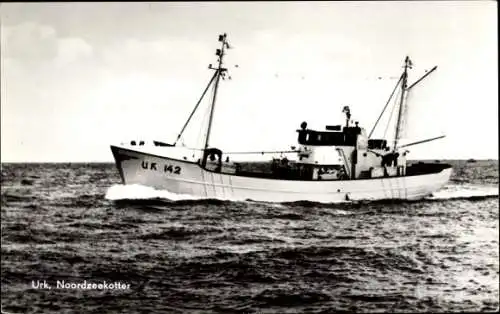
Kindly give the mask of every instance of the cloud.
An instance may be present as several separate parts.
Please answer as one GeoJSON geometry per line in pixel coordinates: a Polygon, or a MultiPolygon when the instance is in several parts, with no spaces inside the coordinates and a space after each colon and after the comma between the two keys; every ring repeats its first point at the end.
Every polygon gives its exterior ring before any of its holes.
{"type": "Polygon", "coordinates": [[[118,74],[137,73],[144,73],[152,77],[164,77],[166,73],[178,77],[194,69],[206,69],[211,58],[209,46],[205,46],[203,42],[190,41],[189,39],[172,39],[140,40],[133,38],[129,38],[124,40],[103,48],[101,56],[103,65],[112,71],[118,74]]]}
{"type": "Polygon", "coordinates": [[[2,26],[2,34],[1,38],[2,42],[2,53],[5,58],[15,59],[20,61],[27,62],[33,61],[35,62],[55,58],[57,55],[57,40],[54,28],[30,22],[26,22],[15,26],[2,26]]]}
{"type": "MultiPolygon", "coordinates": [[[[139,136],[170,140],[179,130],[210,79],[209,63],[216,63],[217,33],[227,30],[233,49],[228,52],[225,64],[231,71],[232,80],[221,81],[213,125],[213,144],[225,149],[256,149],[296,142],[295,128],[305,119],[314,128],[344,120],[340,110],[343,105],[350,105],[354,117],[369,128],[377,117],[396,81],[374,79],[380,76],[398,76],[405,55],[410,54],[419,72],[438,63],[437,82],[427,81],[412,102],[417,131],[429,131],[439,125],[450,136],[436,145],[435,151],[445,152],[459,144],[471,127],[494,137],[491,143],[467,151],[496,151],[497,104],[496,41],[496,21],[493,12],[486,16],[472,8],[461,9],[455,5],[430,10],[426,7],[412,5],[412,15],[407,7],[370,5],[367,9],[347,4],[314,6],[309,4],[251,4],[239,5],[152,5],[56,6],[20,5],[2,16],[2,145],[2,156],[11,159],[43,158],[39,153],[47,151],[43,159],[81,158],[86,159],[111,159],[107,145],[111,140],[139,136]],[[424,123],[433,119],[442,119],[439,123],[424,123]],[[453,119],[447,119],[449,112],[453,112],[453,119]]],[[[201,119],[193,118],[192,127],[199,128],[201,119]]],[[[208,106],[202,102],[200,113],[208,106]]]]}
{"type": "Polygon", "coordinates": [[[93,48],[87,42],[80,38],[63,38],[58,40],[57,47],[58,52],[56,60],[55,60],[58,65],[66,65],[70,63],[74,62],[79,59],[90,56],[93,52],[93,48]]]}
{"type": "Polygon", "coordinates": [[[2,25],[1,47],[2,71],[1,101],[2,121],[2,156],[8,160],[16,160],[23,156],[29,156],[28,151],[37,152],[37,158],[50,160],[50,156],[44,157],[38,152],[57,151],[62,155],[66,153],[61,143],[74,135],[75,124],[71,117],[82,107],[86,105],[86,91],[92,89],[92,82],[97,85],[96,68],[88,67],[85,58],[93,55],[93,48],[82,38],[60,36],[52,26],[29,22],[7,26],[2,25]]]}
{"type": "Polygon", "coordinates": [[[46,62],[52,62],[57,65],[65,65],[75,61],[83,57],[90,56],[93,52],[92,46],[87,43],[84,39],[76,37],[63,37],[59,36],[53,27],[32,22],[27,22],[10,26],[2,26],[1,46],[3,59],[14,60],[25,64],[28,66],[35,66],[42,65],[46,62]]]}

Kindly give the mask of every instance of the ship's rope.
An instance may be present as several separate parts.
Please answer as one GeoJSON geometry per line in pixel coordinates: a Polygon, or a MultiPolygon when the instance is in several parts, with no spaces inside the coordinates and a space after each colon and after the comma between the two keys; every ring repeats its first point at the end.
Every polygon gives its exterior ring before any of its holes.
{"type": "Polygon", "coordinates": [[[383,178],[382,180],[380,180],[382,187],[382,189],[384,193],[384,198],[387,198],[387,190],[384,183],[384,182],[383,178]]]}
{"type": "Polygon", "coordinates": [[[402,118],[401,127],[401,135],[399,139],[398,140],[408,141],[409,135],[409,128],[410,126],[409,121],[409,117],[411,112],[409,112],[409,108],[408,104],[411,99],[412,93],[410,90],[406,90],[405,98],[404,102],[402,118]]]}
{"type": "MultiPolygon", "coordinates": [[[[207,129],[203,127],[198,129],[197,135],[195,140],[195,144],[197,147],[184,147],[190,150],[197,151],[204,151],[204,149],[199,147],[202,147],[204,144],[203,140],[206,139],[207,133],[207,129]]],[[[210,110],[210,106],[206,106],[205,109],[201,118],[201,125],[206,125],[208,122],[208,118],[210,110]]]]}
{"type": "Polygon", "coordinates": [[[384,114],[386,109],[395,93],[403,78],[403,75],[402,75],[394,88],[382,111],[375,123],[369,135],[369,137],[370,139],[373,133],[374,133],[375,129],[383,115],[384,114]]]}
{"type": "MultiPolygon", "coordinates": [[[[246,154],[255,155],[266,155],[285,154],[295,154],[298,152],[296,151],[256,151],[252,152],[248,151],[247,152],[243,151],[239,152],[223,152],[223,154],[228,155],[246,154]]],[[[189,150],[198,151],[204,151],[204,149],[202,148],[198,148],[192,147],[184,146],[182,147],[189,150]]]]}
{"type": "Polygon", "coordinates": [[[398,92],[395,98],[394,97],[394,101],[391,112],[390,111],[389,119],[388,121],[385,129],[383,138],[386,138],[387,133],[390,125],[391,123],[392,118],[394,114],[395,109],[397,106],[397,101],[400,95],[401,91],[398,91],[398,92]]]}

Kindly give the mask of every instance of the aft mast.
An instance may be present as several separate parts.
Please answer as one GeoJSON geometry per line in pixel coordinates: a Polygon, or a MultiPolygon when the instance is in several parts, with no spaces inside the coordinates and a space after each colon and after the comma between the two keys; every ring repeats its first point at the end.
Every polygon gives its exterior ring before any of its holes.
{"type": "MultiPolygon", "coordinates": [[[[413,65],[411,61],[407,55],[405,61],[404,70],[400,77],[384,107],[378,118],[375,123],[370,133],[369,138],[371,138],[374,132],[376,127],[386,110],[391,100],[399,86],[401,83],[401,96],[399,100],[399,107],[397,120],[395,126],[395,133],[394,140],[393,153],[395,153],[397,149],[423,143],[434,140],[439,139],[445,136],[441,136],[437,137],[419,141],[403,145],[398,147],[399,142],[403,126],[403,118],[405,106],[407,106],[404,100],[407,100],[407,96],[411,89],[422,81],[437,69],[437,66],[435,66],[431,69],[424,75],[417,80],[408,87],[408,79],[408,69],[412,69],[413,65]]],[[[391,110],[391,116],[389,119],[389,124],[393,113],[391,110]]]]}
{"type": "Polygon", "coordinates": [[[396,152],[398,143],[400,139],[402,128],[402,118],[404,110],[403,111],[404,101],[407,91],[407,79],[408,75],[407,71],[412,68],[412,63],[408,56],[405,59],[404,71],[401,78],[401,96],[399,106],[398,116],[396,124],[394,143],[393,148],[393,152],[396,152]]]}

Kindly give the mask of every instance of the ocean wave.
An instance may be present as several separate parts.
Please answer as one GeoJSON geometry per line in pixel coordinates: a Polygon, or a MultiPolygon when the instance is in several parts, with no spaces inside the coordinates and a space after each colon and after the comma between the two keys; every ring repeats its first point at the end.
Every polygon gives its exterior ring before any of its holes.
{"type": "Polygon", "coordinates": [[[184,194],[178,194],[169,192],[165,190],[157,190],[153,188],[137,184],[131,185],[114,185],[109,188],[105,196],[106,200],[122,200],[145,199],[156,199],[181,200],[193,200],[200,199],[190,195],[184,194]]]}
{"type": "Polygon", "coordinates": [[[499,186],[470,185],[449,185],[440,190],[436,192],[430,197],[428,199],[436,200],[457,199],[465,199],[472,198],[470,199],[493,197],[498,197],[499,193],[499,186]]]}
{"type": "MultiPolygon", "coordinates": [[[[393,199],[369,200],[342,201],[336,202],[297,201],[293,202],[263,202],[252,200],[238,200],[219,198],[196,197],[188,194],[178,194],[163,190],[159,190],[141,185],[135,184],[133,185],[113,185],[106,192],[105,199],[113,201],[117,204],[148,206],[176,205],[180,206],[189,205],[220,205],[229,204],[235,202],[243,202],[251,204],[261,204],[278,208],[329,208],[343,210],[340,214],[348,215],[350,209],[358,209],[370,205],[394,205],[409,204],[417,202],[437,202],[460,199],[469,200],[481,200],[499,196],[499,188],[494,186],[472,185],[449,185],[445,187],[431,196],[417,200],[393,199]]],[[[302,217],[294,216],[295,220],[302,217]]]]}
{"type": "Polygon", "coordinates": [[[71,165],[9,166],[9,178],[2,187],[2,310],[19,313],[32,312],[56,313],[65,311],[123,313],[136,309],[146,312],[197,313],[321,313],[344,312],[460,312],[493,311],[498,308],[498,182],[494,182],[499,169],[495,160],[495,167],[481,166],[481,162],[465,164],[467,170],[455,176],[467,178],[459,183],[452,181],[434,196],[416,201],[400,200],[358,201],[335,203],[303,202],[281,203],[208,199],[178,195],[145,187],[118,185],[120,181],[115,166],[71,165]],[[129,290],[111,291],[38,290],[31,287],[31,280],[79,282],[121,281],[131,285],[129,290]],[[32,185],[20,183],[22,178],[34,181],[32,185]]]}
{"type": "Polygon", "coordinates": [[[31,202],[35,200],[35,197],[31,195],[23,195],[20,191],[18,195],[16,192],[12,193],[2,193],[1,198],[2,205],[9,205],[12,203],[31,202]]]}
{"type": "Polygon", "coordinates": [[[137,184],[127,185],[120,185],[112,185],[106,192],[105,199],[113,201],[149,200],[154,202],[156,201],[160,203],[163,200],[185,203],[186,201],[190,203],[200,201],[212,203],[231,201],[237,202],[241,200],[222,198],[198,197],[187,194],[179,194],[167,191],[168,190],[158,190],[154,188],[137,184]]]}

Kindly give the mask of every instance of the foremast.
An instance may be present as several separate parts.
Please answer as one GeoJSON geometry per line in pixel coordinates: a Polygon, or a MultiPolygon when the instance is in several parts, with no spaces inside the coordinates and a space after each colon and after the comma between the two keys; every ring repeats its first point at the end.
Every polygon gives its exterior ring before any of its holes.
{"type": "Polygon", "coordinates": [[[212,100],[210,108],[209,121],[208,120],[207,132],[205,140],[204,149],[208,149],[211,132],[211,129],[213,120],[213,116],[215,107],[218,88],[221,77],[224,78],[226,71],[227,73],[227,68],[223,68],[223,58],[225,54],[225,49],[229,49],[230,47],[227,40],[227,34],[225,33],[219,36],[219,42],[221,42],[221,48],[216,50],[216,56],[218,56],[217,67],[213,67],[211,63],[208,68],[215,71],[215,80],[212,100]]]}
{"type": "Polygon", "coordinates": [[[210,64],[208,69],[214,70],[214,73],[201,96],[187,120],[182,128],[175,141],[173,145],[175,146],[181,137],[183,133],[207,92],[212,85],[213,87],[213,93],[212,100],[210,104],[210,109],[209,118],[207,126],[205,139],[204,141],[203,150],[207,149],[209,145],[211,130],[213,119],[214,111],[219,83],[221,78],[224,79],[228,68],[223,68],[223,58],[225,54],[226,49],[230,49],[230,46],[227,40],[227,34],[225,33],[220,35],[218,41],[221,42],[221,48],[216,50],[216,56],[218,56],[217,62],[217,66],[215,67],[210,64]]]}

